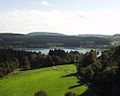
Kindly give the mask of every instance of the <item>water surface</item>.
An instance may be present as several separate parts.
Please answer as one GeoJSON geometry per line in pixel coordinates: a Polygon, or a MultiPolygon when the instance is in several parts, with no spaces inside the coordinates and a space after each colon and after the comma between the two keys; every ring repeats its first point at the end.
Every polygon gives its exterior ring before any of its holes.
{"type": "MultiPolygon", "coordinates": [[[[93,50],[100,51],[99,49],[89,49],[85,48],[87,49],[83,48],[78,49],[68,48],[58,48],[56,49],[61,49],[65,51],[66,52],[77,51],[84,54],[84,53],[89,52],[91,51],[89,50],[93,50]]],[[[48,54],[49,52],[49,50],[53,49],[51,48],[52,49],[48,48],[31,48],[33,49],[29,48],[24,50],[27,50],[25,51],[38,52],[36,53],[41,52],[43,54],[48,54]]]]}

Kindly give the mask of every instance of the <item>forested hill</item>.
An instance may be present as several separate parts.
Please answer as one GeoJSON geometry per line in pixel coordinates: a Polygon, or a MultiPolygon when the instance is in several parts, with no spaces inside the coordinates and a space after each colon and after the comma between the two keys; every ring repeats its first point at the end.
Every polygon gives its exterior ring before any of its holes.
{"type": "Polygon", "coordinates": [[[40,35],[44,35],[57,36],[63,36],[65,34],[56,33],[44,32],[33,32],[26,35],[31,36],[35,36],[40,35]]]}
{"type": "Polygon", "coordinates": [[[47,47],[45,48],[50,47],[99,47],[107,45],[110,45],[110,41],[108,39],[97,37],[84,37],[74,36],[58,35],[53,34],[55,35],[50,34],[52,35],[29,35],[31,34],[26,35],[22,34],[17,34],[3,33],[1,34],[0,35],[0,47],[6,47],[21,48],[40,48],[47,47]]]}

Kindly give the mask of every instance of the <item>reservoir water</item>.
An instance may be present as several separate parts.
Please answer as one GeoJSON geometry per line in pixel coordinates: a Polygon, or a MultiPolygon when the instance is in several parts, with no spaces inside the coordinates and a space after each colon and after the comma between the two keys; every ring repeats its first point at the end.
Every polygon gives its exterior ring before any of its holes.
{"type": "MultiPolygon", "coordinates": [[[[76,51],[77,51],[84,54],[84,53],[89,52],[91,51],[89,50],[95,50],[100,52],[100,50],[98,49],[87,49],[81,48],[77,49],[69,48],[58,48],[56,49],[61,49],[65,51],[65,52],[76,51]]],[[[31,48],[33,49],[29,48],[24,50],[32,52],[38,52],[36,53],[41,52],[43,54],[48,54],[50,49],[51,48],[31,48]]],[[[51,49],[53,49],[52,47],[51,49]]]]}

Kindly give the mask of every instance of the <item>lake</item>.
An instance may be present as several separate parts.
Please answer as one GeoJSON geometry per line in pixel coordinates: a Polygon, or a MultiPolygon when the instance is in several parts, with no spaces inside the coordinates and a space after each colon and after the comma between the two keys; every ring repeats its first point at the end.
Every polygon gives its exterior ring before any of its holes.
{"type": "MultiPolygon", "coordinates": [[[[89,50],[95,50],[101,52],[101,50],[97,49],[89,49],[85,48],[87,49],[83,48],[76,49],[70,48],[58,48],[56,49],[61,49],[65,51],[65,52],[76,51],[77,51],[84,54],[84,53],[89,52],[91,51],[89,50]]],[[[36,52],[38,53],[39,52],[43,53],[41,54],[46,54],[46,56],[49,52],[50,48],[27,48],[29,49],[25,49],[25,51],[36,52]]],[[[53,49],[52,47],[51,49],[53,49]]]]}

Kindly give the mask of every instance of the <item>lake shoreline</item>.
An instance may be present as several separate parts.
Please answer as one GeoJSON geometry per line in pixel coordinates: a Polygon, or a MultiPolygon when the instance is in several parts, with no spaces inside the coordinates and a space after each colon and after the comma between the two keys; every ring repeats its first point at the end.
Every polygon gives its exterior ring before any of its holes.
{"type": "Polygon", "coordinates": [[[59,47],[55,48],[24,48],[20,50],[24,50],[30,52],[37,52],[37,53],[41,52],[42,54],[46,54],[46,56],[49,52],[49,50],[60,49],[65,51],[66,52],[77,51],[84,54],[87,52],[91,52],[89,51],[94,50],[99,52],[103,51],[103,49],[99,49],[85,48],[62,48],[64,47],[60,48],[62,47],[59,47]]]}

